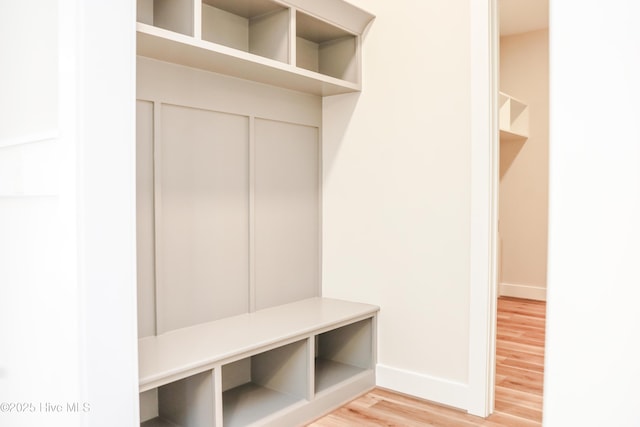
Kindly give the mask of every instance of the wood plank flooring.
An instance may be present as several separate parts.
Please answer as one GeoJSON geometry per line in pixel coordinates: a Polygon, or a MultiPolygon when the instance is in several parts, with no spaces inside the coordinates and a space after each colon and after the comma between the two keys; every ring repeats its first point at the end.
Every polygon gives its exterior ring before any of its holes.
{"type": "Polygon", "coordinates": [[[509,298],[498,298],[498,309],[496,355],[497,362],[496,373],[496,389],[495,412],[485,420],[460,411],[382,389],[377,388],[309,425],[311,427],[346,427],[357,426],[418,427],[422,426],[463,427],[483,426],[492,427],[534,427],[541,426],[545,321],[546,303],[542,302],[509,298]]]}

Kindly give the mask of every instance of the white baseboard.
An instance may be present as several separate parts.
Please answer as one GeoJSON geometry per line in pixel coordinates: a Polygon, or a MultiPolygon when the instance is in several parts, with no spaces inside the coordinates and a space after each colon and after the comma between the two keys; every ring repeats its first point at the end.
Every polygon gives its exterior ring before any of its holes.
{"type": "Polygon", "coordinates": [[[376,385],[380,387],[403,393],[444,405],[466,410],[468,405],[468,385],[415,372],[400,369],[380,364],[376,366],[376,385]]]}
{"type": "Polygon", "coordinates": [[[544,287],[527,285],[503,283],[499,283],[499,296],[503,296],[535,300],[542,301],[546,301],[546,288],[544,287]]]}

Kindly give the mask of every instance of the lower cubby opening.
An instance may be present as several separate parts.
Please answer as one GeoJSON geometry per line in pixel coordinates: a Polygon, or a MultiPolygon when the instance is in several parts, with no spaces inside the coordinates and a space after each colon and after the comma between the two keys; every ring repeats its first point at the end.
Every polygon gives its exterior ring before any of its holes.
{"type": "Polygon", "coordinates": [[[213,371],[207,371],[140,393],[140,407],[141,427],[213,427],[215,423],[214,388],[213,371]]]}
{"type": "Polygon", "coordinates": [[[372,332],[372,319],[367,319],[351,324],[320,334],[316,336],[315,357],[315,392],[320,393],[356,376],[361,373],[371,369],[373,364],[372,355],[372,332]]]}
{"type": "Polygon", "coordinates": [[[307,340],[302,340],[224,365],[222,369],[223,411],[224,427],[230,427],[247,426],[298,403],[308,399],[308,373],[307,340]]]}

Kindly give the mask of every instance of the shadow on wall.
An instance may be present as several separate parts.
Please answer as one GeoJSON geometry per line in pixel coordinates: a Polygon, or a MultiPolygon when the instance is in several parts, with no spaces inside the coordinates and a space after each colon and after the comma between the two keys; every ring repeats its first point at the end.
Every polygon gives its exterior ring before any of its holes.
{"type": "Polygon", "coordinates": [[[322,145],[323,177],[328,177],[340,150],[352,117],[360,98],[360,92],[331,96],[323,98],[323,126],[322,145]]]}
{"type": "MultiPolygon", "coordinates": [[[[329,96],[323,98],[323,116],[322,139],[322,157],[323,179],[326,179],[330,174],[337,156],[340,150],[348,128],[360,98],[361,92],[355,92],[346,94],[329,96]]],[[[365,46],[368,33],[375,20],[375,17],[367,26],[364,30],[361,36],[361,43],[365,46]]],[[[362,53],[361,61],[364,62],[364,53],[362,53]]],[[[363,85],[363,91],[367,88],[363,85]]],[[[362,83],[362,75],[360,79],[362,83]]]]}
{"type": "Polygon", "coordinates": [[[501,141],[500,148],[500,180],[502,180],[514,162],[527,140],[523,139],[514,141],[513,140],[507,141],[501,141]]]}

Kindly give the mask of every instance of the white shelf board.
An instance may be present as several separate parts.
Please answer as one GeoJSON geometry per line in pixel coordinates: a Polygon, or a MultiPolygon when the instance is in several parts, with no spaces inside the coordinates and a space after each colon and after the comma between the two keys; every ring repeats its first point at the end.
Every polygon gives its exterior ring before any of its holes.
{"type": "Polygon", "coordinates": [[[140,392],[213,368],[214,364],[228,361],[237,356],[254,353],[262,349],[311,336],[343,325],[374,316],[380,308],[372,305],[317,297],[241,315],[171,331],[161,335],[142,338],[139,342],[139,378],[140,392]]]}
{"type": "Polygon", "coordinates": [[[266,417],[270,416],[299,402],[303,402],[303,399],[282,393],[252,383],[248,383],[223,392],[223,418],[225,427],[237,427],[250,425],[266,417]]]}
{"type": "Polygon", "coordinates": [[[503,129],[500,129],[500,139],[506,141],[510,141],[523,140],[528,139],[528,135],[511,132],[503,129]]]}
{"type": "Polygon", "coordinates": [[[362,368],[326,359],[317,358],[315,361],[315,389],[316,393],[321,392],[342,382],[352,378],[367,370],[362,368]]]}
{"type": "Polygon", "coordinates": [[[221,45],[170,31],[142,23],[137,23],[137,51],[138,55],[227,75],[293,90],[322,96],[326,96],[359,91],[361,85],[297,67],[292,65],[221,45]]]}

